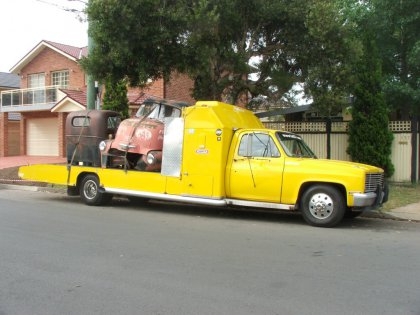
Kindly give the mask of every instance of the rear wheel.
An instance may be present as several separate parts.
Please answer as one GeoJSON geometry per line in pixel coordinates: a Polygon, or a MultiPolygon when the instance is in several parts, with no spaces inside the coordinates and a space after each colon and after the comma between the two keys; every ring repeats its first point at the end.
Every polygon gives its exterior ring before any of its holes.
{"type": "Polygon", "coordinates": [[[326,185],[315,185],[308,188],[303,195],[300,202],[300,208],[303,216],[306,222],[314,226],[323,227],[332,227],[340,223],[344,216],[346,207],[345,209],[344,199],[339,190],[334,187],[326,185]]]}
{"type": "Polygon", "coordinates": [[[90,205],[96,205],[94,206],[106,204],[108,202],[112,199],[112,195],[101,192],[100,189],[98,177],[95,175],[90,174],[85,176],[81,182],[79,190],[81,199],[83,200],[85,204],[90,205]]]}

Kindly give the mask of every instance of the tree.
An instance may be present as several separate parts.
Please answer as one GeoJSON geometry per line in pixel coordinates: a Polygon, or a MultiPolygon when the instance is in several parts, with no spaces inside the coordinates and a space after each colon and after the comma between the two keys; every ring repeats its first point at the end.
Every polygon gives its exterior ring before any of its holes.
{"type": "Polygon", "coordinates": [[[382,79],[380,61],[375,42],[370,34],[366,34],[364,53],[355,70],[355,76],[357,81],[354,87],[354,100],[352,108],[352,120],[349,125],[349,146],[347,151],[354,161],[378,166],[384,169],[387,177],[391,176],[394,172],[394,168],[390,159],[393,136],[388,127],[388,117],[389,111],[384,98],[381,88],[382,79]]]}
{"type": "MultiPolygon", "coordinates": [[[[350,55],[345,38],[343,15],[339,16],[339,7],[331,4],[331,0],[129,0],[123,2],[112,0],[91,0],[87,8],[88,18],[91,24],[90,33],[96,44],[92,53],[82,63],[86,70],[101,79],[111,76],[115,81],[126,77],[131,85],[145,85],[150,79],[167,78],[174,71],[188,74],[194,81],[193,96],[197,99],[221,100],[234,103],[244,95],[262,96],[277,102],[297,82],[323,82],[324,86],[335,87],[338,81],[334,75],[328,74],[328,69],[336,69],[334,73],[345,79],[340,70],[345,63],[342,59],[350,55]]],[[[316,91],[319,87],[314,83],[310,92],[316,91]]]]}
{"type": "Polygon", "coordinates": [[[372,18],[373,28],[377,36],[377,42],[383,65],[383,71],[385,79],[384,90],[387,101],[396,109],[408,114],[420,114],[420,35],[419,31],[420,27],[420,2],[416,0],[371,0],[372,6],[372,18]]]}
{"type": "Polygon", "coordinates": [[[360,59],[362,52],[360,40],[355,31],[357,27],[352,15],[354,13],[353,0],[337,0],[318,4],[312,11],[308,19],[310,32],[315,42],[310,52],[316,59],[311,61],[308,71],[308,75],[305,81],[307,93],[311,95],[314,101],[314,108],[324,116],[328,118],[345,108],[349,106],[349,95],[354,81],[353,68],[355,63],[360,59]]]}
{"type": "Polygon", "coordinates": [[[128,108],[127,87],[127,83],[125,79],[121,80],[117,81],[117,82],[109,78],[105,82],[105,92],[102,109],[107,110],[111,110],[119,112],[123,118],[128,117],[128,108]]]}

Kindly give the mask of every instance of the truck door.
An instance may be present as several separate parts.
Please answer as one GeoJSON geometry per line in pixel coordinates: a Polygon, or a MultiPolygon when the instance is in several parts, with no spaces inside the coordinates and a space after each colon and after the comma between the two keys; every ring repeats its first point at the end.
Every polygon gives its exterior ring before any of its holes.
{"type": "Polygon", "coordinates": [[[251,132],[243,134],[239,140],[239,145],[235,150],[230,168],[226,171],[230,176],[229,180],[230,198],[252,200],[266,202],[280,202],[283,172],[284,166],[284,156],[281,156],[279,148],[276,145],[270,134],[262,132],[251,132]]]}

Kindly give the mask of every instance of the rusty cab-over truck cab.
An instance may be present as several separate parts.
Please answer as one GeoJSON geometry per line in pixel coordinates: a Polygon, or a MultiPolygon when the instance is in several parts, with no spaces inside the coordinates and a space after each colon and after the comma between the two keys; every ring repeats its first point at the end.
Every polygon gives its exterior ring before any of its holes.
{"type": "Polygon", "coordinates": [[[120,169],[109,167],[109,156],[105,149],[107,143],[99,144],[102,149],[102,167],[73,166],[68,171],[65,166],[53,166],[21,167],[20,172],[21,177],[77,187],[84,202],[90,205],[102,204],[114,194],[172,201],[220,206],[244,206],[278,210],[299,210],[308,224],[325,227],[334,226],[342,220],[345,214],[356,215],[362,211],[380,206],[387,198],[383,170],[374,166],[342,161],[321,160],[316,157],[298,135],[286,132],[265,129],[257,117],[250,111],[234,106],[218,102],[202,102],[183,109],[182,118],[170,118],[165,121],[162,162],[160,171],[149,172],[126,168],[120,169]]]}

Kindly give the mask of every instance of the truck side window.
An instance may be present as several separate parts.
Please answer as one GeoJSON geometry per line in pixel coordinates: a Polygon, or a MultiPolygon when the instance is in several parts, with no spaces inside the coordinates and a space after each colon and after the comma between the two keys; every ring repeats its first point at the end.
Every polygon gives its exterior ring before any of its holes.
{"type": "Polygon", "coordinates": [[[85,127],[90,126],[90,117],[84,116],[75,116],[72,121],[72,125],[75,127],[85,127]]]}
{"type": "Polygon", "coordinates": [[[268,134],[260,133],[250,133],[244,135],[241,140],[239,147],[238,154],[239,156],[254,157],[280,157],[280,153],[272,138],[268,134]]]}
{"type": "Polygon", "coordinates": [[[107,125],[107,129],[117,129],[121,121],[121,118],[118,116],[110,116],[112,117],[108,117],[107,125]]]}

